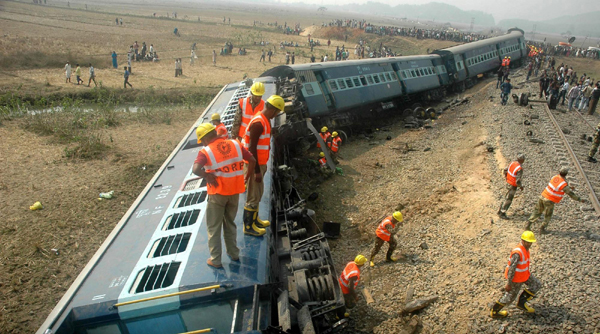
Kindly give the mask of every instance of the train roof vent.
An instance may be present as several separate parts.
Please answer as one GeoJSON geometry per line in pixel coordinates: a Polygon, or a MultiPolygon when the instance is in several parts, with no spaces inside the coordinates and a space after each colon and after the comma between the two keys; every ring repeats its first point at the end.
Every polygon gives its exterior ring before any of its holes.
{"type": "Polygon", "coordinates": [[[175,235],[167,236],[155,241],[148,255],[148,258],[153,258],[184,252],[186,249],[190,239],[192,233],[183,233],[175,235]]]}
{"type": "Polygon", "coordinates": [[[196,179],[192,179],[188,181],[187,182],[184,187],[183,191],[187,191],[194,190],[204,187],[208,184],[207,183],[205,179],[198,178],[196,179]]]}
{"type": "Polygon", "coordinates": [[[195,224],[197,220],[200,213],[199,209],[191,210],[183,212],[176,213],[168,217],[165,222],[162,229],[163,231],[168,230],[184,227],[195,224]]]}
{"type": "Polygon", "coordinates": [[[139,272],[129,293],[138,293],[145,292],[168,287],[172,285],[180,266],[181,262],[170,262],[146,267],[139,272]]]}
{"type": "Polygon", "coordinates": [[[201,192],[197,192],[189,194],[184,195],[178,198],[178,199],[175,203],[174,208],[180,208],[184,207],[201,203],[205,201],[207,196],[207,192],[205,191],[199,191],[201,192]]]}

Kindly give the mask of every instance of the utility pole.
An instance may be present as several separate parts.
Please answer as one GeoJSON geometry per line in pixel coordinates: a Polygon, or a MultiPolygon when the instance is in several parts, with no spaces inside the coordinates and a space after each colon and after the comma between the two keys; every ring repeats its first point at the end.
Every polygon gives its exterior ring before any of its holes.
{"type": "Polygon", "coordinates": [[[473,32],[474,25],[475,19],[473,16],[471,19],[470,28],[470,32],[473,32]]]}

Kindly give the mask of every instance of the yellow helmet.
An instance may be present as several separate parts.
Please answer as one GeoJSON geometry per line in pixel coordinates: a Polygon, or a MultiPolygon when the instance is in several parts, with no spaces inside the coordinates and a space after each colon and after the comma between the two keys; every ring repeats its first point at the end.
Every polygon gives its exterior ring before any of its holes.
{"type": "Polygon", "coordinates": [[[338,135],[338,133],[334,131],[332,134],[332,137],[337,137],[338,135]]]}
{"type": "Polygon", "coordinates": [[[393,218],[395,219],[399,222],[403,222],[403,216],[401,212],[399,211],[397,211],[393,213],[393,218]]]}
{"type": "Polygon", "coordinates": [[[321,157],[325,157],[325,156],[324,152],[320,152],[319,156],[321,157]]]}
{"type": "Polygon", "coordinates": [[[325,126],[323,126],[321,130],[322,134],[323,133],[328,131],[328,128],[325,126]]]}
{"type": "Polygon", "coordinates": [[[217,120],[221,121],[219,120],[221,119],[219,114],[218,113],[214,113],[213,115],[212,113],[211,120],[213,121],[217,120]]]}
{"type": "Polygon", "coordinates": [[[360,266],[364,265],[367,261],[366,257],[360,254],[355,257],[354,261],[356,265],[360,266]]]}
{"type": "Polygon", "coordinates": [[[200,125],[199,125],[196,130],[197,140],[198,143],[200,143],[202,138],[207,134],[212,131],[216,129],[214,125],[210,123],[204,123],[200,125]]]}
{"type": "Polygon", "coordinates": [[[263,96],[265,92],[265,87],[263,83],[261,82],[255,82],[251,87],[251,89],[250,90],[252,95],[259,96],[263,96]]]}
{"type": "Polygon", "coordinates": [[[533,232],[531,231],[524,231],[521,237],[522,240],[532,243],[537,241],[536,240],[533,232]]]}
{"type": "Polygon", "coordinates": [[[272,106],[281,111],[284,111],[285,105],[283,98],[277,95],[272,95],[272,96],[268,98],[267,103],[271,104],[272,106]]]}

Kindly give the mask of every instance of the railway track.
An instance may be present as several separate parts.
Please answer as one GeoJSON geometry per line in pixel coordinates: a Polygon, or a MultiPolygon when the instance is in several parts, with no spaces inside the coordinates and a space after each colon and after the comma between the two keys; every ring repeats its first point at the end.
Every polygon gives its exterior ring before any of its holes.
{"type": "Polygon", "coordinates": [[[589,199],[592,206],[598,215],[600,215],[600,203],[598,196],[600,193],[600,172],[598,164],[586,161],[591,144],[589,138],[593,137],[598,119],[595,115],[584,115],[576,111],[574,112],[561,113],[555,111],[557,115],[550,110],[548,106],[544,103],[544,109],[549,118],[550,122],[546,124],[546,129],[556,149],[561,166],[565,166],[574,165],[579,173],[579,178],[569,184],[577,188],[582,184],[588,189],[589,199]],[[570,159],[571,163],[567,160],[570,159]]]}

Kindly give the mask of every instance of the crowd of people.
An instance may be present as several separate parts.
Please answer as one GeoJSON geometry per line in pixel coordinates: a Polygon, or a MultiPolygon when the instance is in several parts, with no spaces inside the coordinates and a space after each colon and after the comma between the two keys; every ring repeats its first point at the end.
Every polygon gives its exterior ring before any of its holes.
{"type": "Polygon", "coordinates": [[[553,45],[549,43],[541,42],[537,42],[529,41],[528,44],[536,48],[540,54],[548,56],[555,56],[568,57],[581,58],[600,59],[600,50],[597,48],[591,48],[585,49],[581,47],[578,48],[576,47],[565,45],[553,45]]]}

